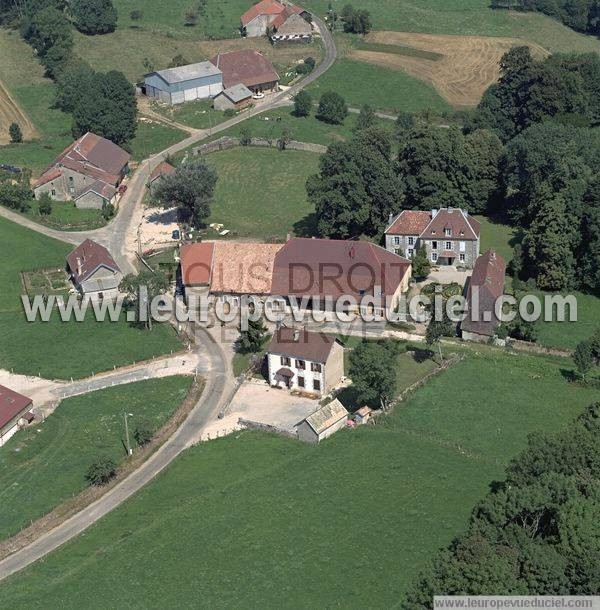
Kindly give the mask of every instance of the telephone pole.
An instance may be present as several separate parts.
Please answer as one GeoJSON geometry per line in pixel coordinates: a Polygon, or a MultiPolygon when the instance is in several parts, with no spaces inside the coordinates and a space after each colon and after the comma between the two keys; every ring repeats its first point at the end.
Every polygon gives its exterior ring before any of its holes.
{"type": "Polygon", "coordinates": [[[132,416],[134,414],[128,413],[130,414],[124,413],[124,418],[126,437],[126,441],[127,453],[130,457],[132,454],[132,450],[130,442],[129,432],[128,421],[128,416],[132,416]]]}

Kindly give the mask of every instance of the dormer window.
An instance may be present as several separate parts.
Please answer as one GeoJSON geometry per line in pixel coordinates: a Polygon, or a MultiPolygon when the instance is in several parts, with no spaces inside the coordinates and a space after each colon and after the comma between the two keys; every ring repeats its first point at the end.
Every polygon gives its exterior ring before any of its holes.
{"type": "Polygon", "coordinates": [[[450,237],[452,234],[452,232],[450,228],[445,228],[444,231],[445,236],[450,237]]]}

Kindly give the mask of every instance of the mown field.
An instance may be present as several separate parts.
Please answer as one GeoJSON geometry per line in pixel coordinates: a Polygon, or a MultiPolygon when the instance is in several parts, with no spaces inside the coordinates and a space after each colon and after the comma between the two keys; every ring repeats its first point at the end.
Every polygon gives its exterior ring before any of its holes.
{"type": "Polygon", "coordinates": [[[44,267],[64,267],[66,254],[72,249],[70,245],[45,237],[0,217],[0,240],[4,257],[0,272],[0,367],[19,373],[36,375],[51,378],[85,377],[101,371],[147,359],[180,349],[181,345],[170,325],[156,325],[151,332],[133,327],[122,317],[118,323],[96,322],[92,316],[87,316],[84,322],[63,323],[56,315],[47,323],[39,321],[30,323],[25,319],[20,299],[23,291],[19,271],[37,269],[44,267]]]}
{"type": "Polygon", "coordinates": [[[208,164],[215,168],[219,177],[208,223],[221,223],[237,237],[285,239],[287,232],[302,232],[310,229],[312,208],[307,199],[305,184],[308,177],[317,171],[319,155],[311,152],[253,148],[238,148],[211,154],[206,157],[208,164]]]}
{"type": "Polygon", "coordinates": [[[433,380],[377,425],[342,431],[317,447],[259,433],[245,432],[189,449],[166,471],[131,500],[57,552],[5,582],[0,590],[0,604],[22,609],[41,603],[52,606],[103,608],[118,605],[153,607],[196,605],[199,598],[205,606],[388,607],[398,604],[415,574],[442,547],[462,530],[473,504],[500,478],[507,461],[523,447],[529,431],[560,429],[587,404],[598,399],[599,392],[568,384],[561,373],[564,361],[481,351],[433,380]]]}
{"type": "Polygon", "coordinates": [[[55,229],[79,231],[96,229],[105,225],[106,221],[102,216],[101,210],[91,209],[81,209],[76,207],[73,202],[53,202],[51,213],[47,215],[43,215],[39,213],[39,205],[37,200],[32,199],[30,203],[30,208],[23,215],[38,223],[55,229]]]}
{"type": "MultiPolygon", "coordinates": [[[[14,436],[0,451],[0,500],[2,507],[0,514],[0,538],[4,540],[88,486],[85,475],[92,461],[100,455],[112,457],[118,465],[126,456],[126,445],[123,415],[124,410],[132,414],[129,419],[131,435],[140,422],[148,422],[155,431],[161,427],[184,399],[191,383],[191,378],[181,377],[160,378],[102,390],[64,400],[44,422],[38,423],[14,436]]],[[[132,447],[136,446],[133,436],[131,438],[132,447]]]]}

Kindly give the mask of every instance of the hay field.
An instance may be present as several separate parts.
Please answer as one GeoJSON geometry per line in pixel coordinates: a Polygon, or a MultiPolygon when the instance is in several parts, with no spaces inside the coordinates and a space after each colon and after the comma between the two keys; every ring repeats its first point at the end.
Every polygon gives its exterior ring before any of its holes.
{"type": "Polygon", "coordinates": [[[34,125],[29,118],[10,94],[0,80],[0,145],[9,143],[10,139],[8,131],[10,126],[13,122],[19,124],[23,134],[23,140],[27,140],[31,139],[37,135],[34,125]]]}
{"type": "Polygon", "coordinates": [[[541,45],[515,38],[472,36],[439,35],[388,31],[374,31],[367,36],[363,44],[349,51],[348,58],[387,68],[401,70],[432,85],[447,102],[456,108],[471,107],[477,105],[486,89],[499,78],[499,62],[503,54],[514,46],[529,45],[535,58],[547,57],[548,53],[541,45]]]}

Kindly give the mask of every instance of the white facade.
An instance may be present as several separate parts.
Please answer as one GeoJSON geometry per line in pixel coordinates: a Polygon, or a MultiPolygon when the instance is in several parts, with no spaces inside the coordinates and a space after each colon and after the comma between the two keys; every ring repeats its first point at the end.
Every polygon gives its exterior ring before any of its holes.
{"type": "Polygon", "coordinates": [[[325,378],[325,365],[323,364],[276,354],[268,354],[268,360],[269,382],[271,386],[296,390],[303,391],[321,396],[327,390],[325,378]],[[289,369],[293,374],[287,385],[277,374],[281,368],[289,369]]]}

